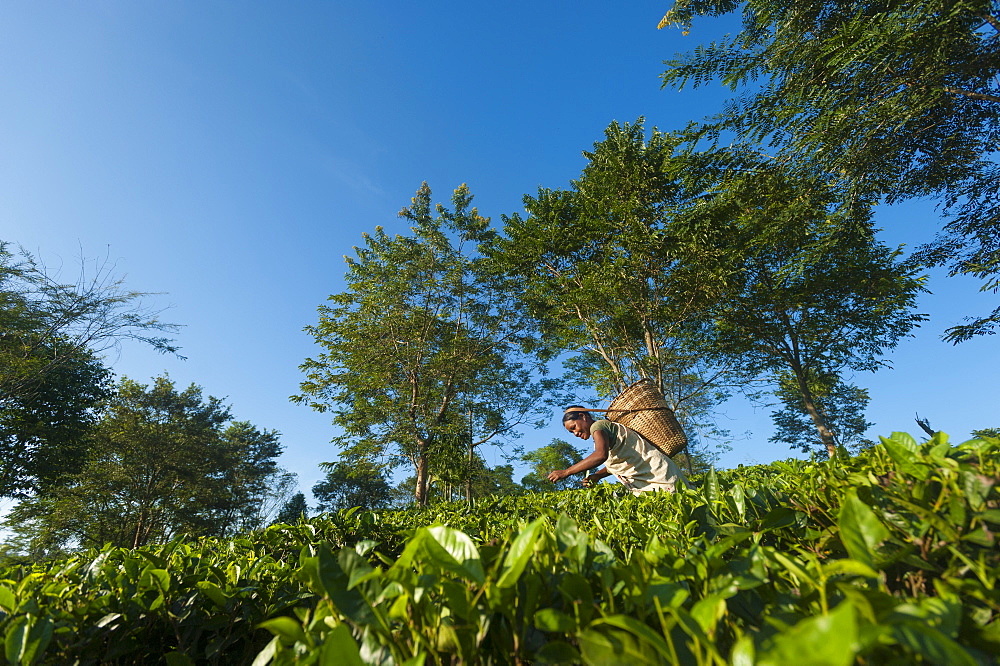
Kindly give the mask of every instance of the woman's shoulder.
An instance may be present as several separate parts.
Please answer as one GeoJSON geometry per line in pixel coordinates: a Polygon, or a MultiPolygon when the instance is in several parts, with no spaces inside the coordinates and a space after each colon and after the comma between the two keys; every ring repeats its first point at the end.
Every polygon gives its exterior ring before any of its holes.
{"type": "Polygon", "coordinates": [[[613,422],[606,419],[598,419],[593,422],[590,429],[591,433],[595,432],[599,430],[606,431],[611,431],[614,426],[613,422]]]}

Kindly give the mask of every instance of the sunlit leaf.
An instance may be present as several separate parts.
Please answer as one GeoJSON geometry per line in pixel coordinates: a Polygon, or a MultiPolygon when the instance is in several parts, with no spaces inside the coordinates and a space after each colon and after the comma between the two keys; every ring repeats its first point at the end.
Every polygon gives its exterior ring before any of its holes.
{"type": "Polygon", "coordinates": [[[305,642],[305,636],[300,623],[291,617],[282,616],[265,621],[259,624],[258,627],[269,631],[276,636],[278,636],[286,643],[291,644],[297,641],[305,642]]]}
{"type": "Polygon", "coordinates": [[[427,542],[428,546],[434,549],[440,563],[452,570],[481,584],[486,580],[479,552],[469,536],[460,531],[444,526],[436,526],[426,529],[431,538],[427,542]]]}
{"type": "Polygon", "coordinates": [[[538,519],[526,526],[517,536],[512,543],[505,559],[502,574],[496,584],[500,587],[508,587],[516,584],[533,553],[535,545],[541,534],[544,524],[543,519],[538,519]]]}

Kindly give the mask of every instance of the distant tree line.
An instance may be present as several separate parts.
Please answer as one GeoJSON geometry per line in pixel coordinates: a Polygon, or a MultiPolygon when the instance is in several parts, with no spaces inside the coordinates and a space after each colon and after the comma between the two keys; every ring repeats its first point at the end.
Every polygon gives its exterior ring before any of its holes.
{"type": "Polygon", "coordinates": [[[143,305],[146,294],[126,290],[107,265],[98,265],[89,278],[61,284],[29,255],[0,242],[0,496],[18,500],[3,522],[12,537],[4,547],[8,554],[40,558],[72,548],[111,545],[130,547],[163,542],[181,534],[224,536],[266,525],[295,490],[296,476],[276,466],[282,449],[278,433],[233,418],[228,407],[193,384],[181,390],[165,375],[147,385],[125,378],[115,381],[101,354],[126,339],[137,339],[169,354],[178,352],[172,340],[162,335],[176,330],[143,305]]]}

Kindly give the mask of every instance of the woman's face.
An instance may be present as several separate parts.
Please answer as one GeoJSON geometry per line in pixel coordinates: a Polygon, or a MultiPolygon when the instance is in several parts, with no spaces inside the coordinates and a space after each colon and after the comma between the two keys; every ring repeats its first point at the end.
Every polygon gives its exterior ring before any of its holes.
{"type": "Polygon", "coordinates": [[[582,439],[589,439],[590,435],[590,427],[592,420],[585,416],[582,418],[565,422],[564,424],[567,430],[574,435],[582,439]]]}

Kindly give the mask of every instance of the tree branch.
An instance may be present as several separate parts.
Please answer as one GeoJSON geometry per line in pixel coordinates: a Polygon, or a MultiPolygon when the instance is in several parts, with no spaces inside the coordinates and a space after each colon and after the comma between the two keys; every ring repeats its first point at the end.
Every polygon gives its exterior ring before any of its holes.
{"type": "Polygon", "coordinates": [[[915,421],[925,433],[931,437],[935,437],[936,432],[930,427],[928,418],[921,419],[917,413],[916,415],[915,421]]]}
{"type": "Polygon", "coordinates": [[[1000,19],[989,14],[984,13],[979,15],[984,21],[991,26],[1000,33],[1000,19]]]}
{"type": "Polygon", "coordinates": [[[995,102],[1000,102],[1000,96],[972,92],[948,87],[943,88],[943,90],[948,93],[964,96],[973,99],[995,102]]]}

